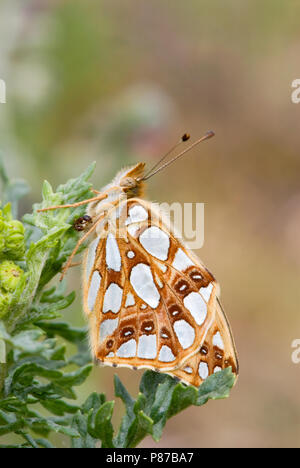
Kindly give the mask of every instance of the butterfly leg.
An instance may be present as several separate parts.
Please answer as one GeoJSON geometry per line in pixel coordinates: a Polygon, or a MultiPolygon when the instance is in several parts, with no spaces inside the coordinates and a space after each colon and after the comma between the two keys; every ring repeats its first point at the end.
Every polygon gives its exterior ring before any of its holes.
{"type": "Polygon", "coordinates": [[[79,202],[71,204],[61,205],[53,206],[37,210],[37,212],[44,212],[52,210],[60,209],[65,208],[74,208],[83,205],[91,203],[96,201],[100,201],[108,197],[107,193],[103,193],[105,194],[99,194],[98,196],[79,202]]]}
{"type": "Polygon", "coordinates": [[[72,268],[78,266],[82,264],[82,262],[76,262],[71,264],[70,263],[69,268],[72,268]]]}
{"type": "Polygon", "coordinates": [[[64,267],[60,278],[60,282],[63,279],[66,273],[72,264],[72,261],[77,252],[79,248],[82,244],[93,231],[94,233],[94,231],[98,225],[103,219],[103,216],[100,216],[96,221],[89,231],[85,233],[83,237],[78,241],[73,251],[68,260],[68,261],[64,267]]]}

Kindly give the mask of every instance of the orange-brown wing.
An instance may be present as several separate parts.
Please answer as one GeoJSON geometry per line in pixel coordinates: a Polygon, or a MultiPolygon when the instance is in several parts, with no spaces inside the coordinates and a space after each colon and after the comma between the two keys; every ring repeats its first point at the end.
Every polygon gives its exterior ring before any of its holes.
{"type": "Polygon", "coordinates": [[[215,318],[216,302],[218,286],[213,277],[195,256],[191,254],[167,228],[151,204],[138,199],[133,199],[123,205],[120,217],[117,221],[118,228],[118,237],[108,229],[108,235],[92,243],[86,256],[84,280],[84,298],[85,310],[90,320],[92,348],[95,357],[106,365],[153,368],[162,371],[174,370],[200,349],[215,318]]]}
{"type": "Polygon", "coordinates": [[[230,327],[225,314],[218,299],[217,306],[214,323],[213,322],[199,351],[185,362],[183,366],[171,372],[170,375],[178,378],[184,383],[198,387],[211,375],[228,367],[232,367],[232,371],[237,377],[239,369],[237,355],[230,327]]]}

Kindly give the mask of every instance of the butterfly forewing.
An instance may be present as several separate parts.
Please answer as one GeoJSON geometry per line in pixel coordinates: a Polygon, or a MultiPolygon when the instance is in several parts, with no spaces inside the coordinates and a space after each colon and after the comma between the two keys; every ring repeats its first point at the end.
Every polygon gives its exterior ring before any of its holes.
{"type": "Polygon", "coordinates": [[[218,287],[213,277],[205,268],[196,257],[192,255],[170,231],[154,205],[139,199],[131,199],[119,209],[120,215],[117,220],[117,234],[113,231],[109,222],[105,233],[92,242],[85,259],[84,288],[84,308],[90,320],[93,353],[96,358],[105,364],[135,367],[145,367],[165,371],[177,369],[189,358],[198,352],[215,320],[216,302],[218,287]]]}

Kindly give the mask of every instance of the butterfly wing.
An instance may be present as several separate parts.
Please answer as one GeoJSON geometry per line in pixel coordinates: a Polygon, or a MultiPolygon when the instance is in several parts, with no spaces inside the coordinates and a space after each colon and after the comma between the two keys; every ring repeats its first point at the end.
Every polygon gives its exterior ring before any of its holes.
{"type": "Polygon", "coordinates": [[[90,321],[93,355],[101,362],[108,365],[156,369],[164,372],[177,369],[189,358],[199,352],[215,319],[217,303],[218,286],[213,277],[197,258],[178,240],[154,205],[139,199],[131,199],[120,207],[117,221],[118,235],[114,234],[109,224],[103,236],[93,241],[86,255],[84,281],[84,307],[90,321]]]}
{"type": "Polygon", "coordinates": [[[232,335],[228,321],[218,299],[216,305],[215,319],[213,322],[199,351],[190,358],[179,368],[169,374],[178,378],[184,383],[198,387],[211,375],[220,371],[228,367],[232,367],[232,372],[237,376],[239,371],[238,366],[238,359],[232,335]]]}

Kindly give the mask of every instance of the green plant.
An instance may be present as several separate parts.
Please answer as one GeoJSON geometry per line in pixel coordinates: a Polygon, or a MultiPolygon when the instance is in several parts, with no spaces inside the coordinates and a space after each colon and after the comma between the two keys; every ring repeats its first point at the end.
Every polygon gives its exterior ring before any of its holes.
{"type": "Polygon", "coordinates": [[[74,388],[87,380],[92,367],[85,329],[74,328],[71,324],[62,321],[61,311],[70,306],[74,300],[75,292],[65,296],[63,283],[49,287],[49,282],[54,279],[73,249],[78,239],[78,234],[72,227],[73,220],[84,214],[84,207],[37,213],[38,208],[75,202],[91,197],[89,178],[93,170],[93,164],[81,176],[62,185],[54,193],[49,183],[45,182],[42,190],[43,202],[34,206],[33,214],[23,216],[23,223],[14,220],[11,208],[16,215],[17,201],[26,191],[26,184],[20,181],[10,182],[2,166],[0,168],[5,203],[0,212],[0,427],[0,436],[13,433],[19,437],[17,447],[53,447],[48,436],[53,432],[64,434],[70,438],[70,445],[77,448],[94,447],[135,447],[149,433],[157,442],[168,419],[191,405],[201,406],[211,399],[226,398],[234,382],[234,376],[229,368],[208,378],[198,390],[192,387],[187,387],[168,376],[146,370],[141,380],[139,394],[135,400],[131,397],[117,376],[115,376],[115,395],[123,401],[126,411],[118,431],[114,431],[111,420],[115,401],[107,401],[104,394],[92,393],[81,406],[76,404],[76,394],[74,388]],[[78,349],[74,355],[68,356],[66,343],[72,343],[78,349]]]}

